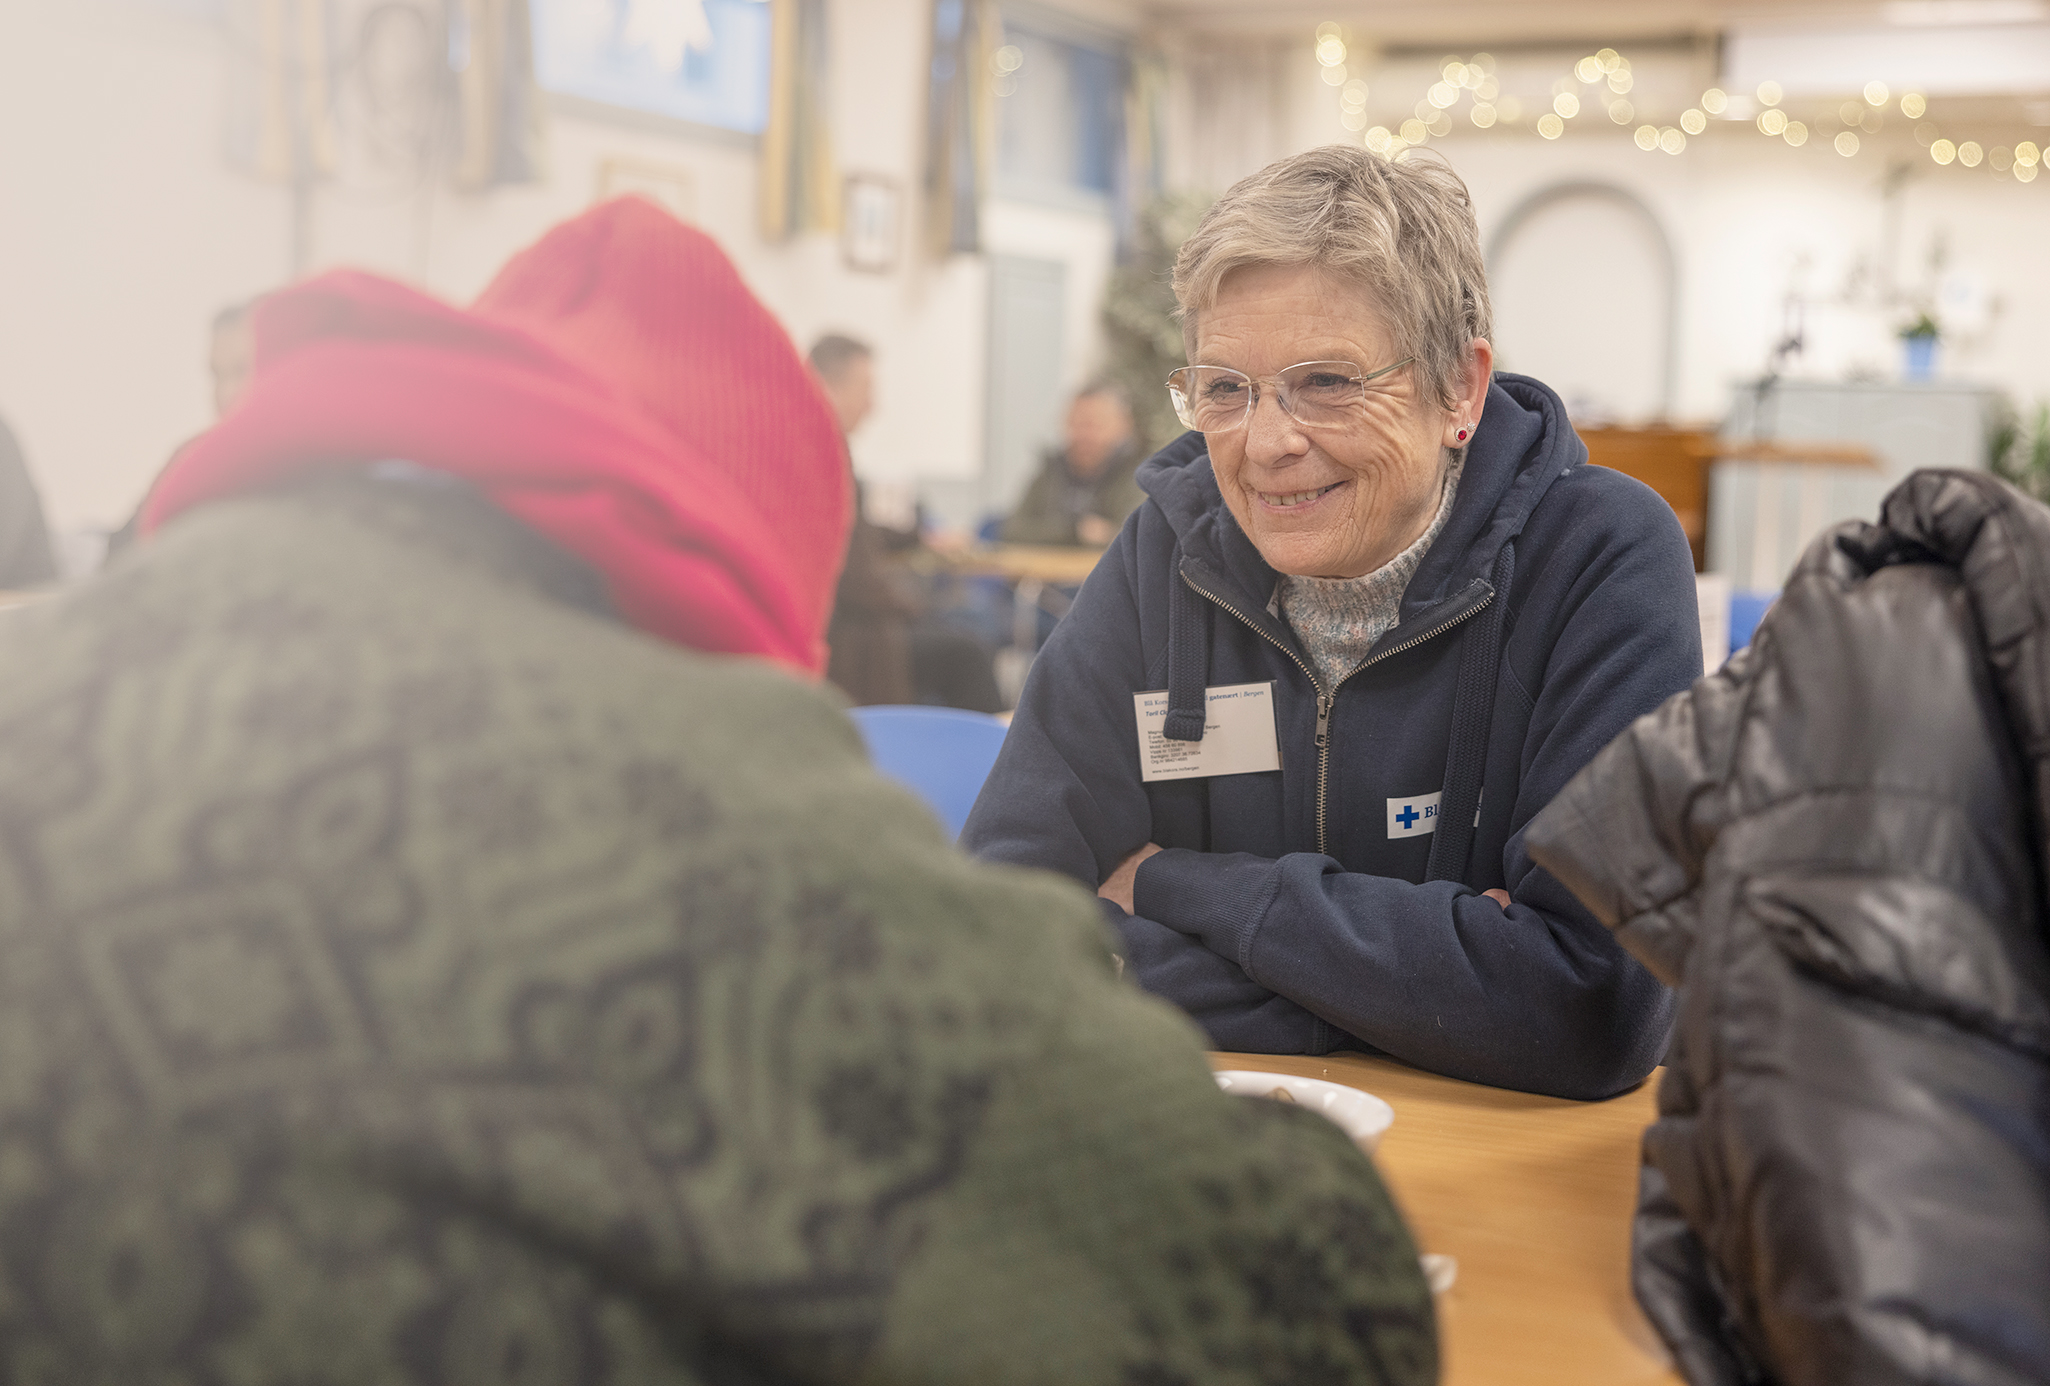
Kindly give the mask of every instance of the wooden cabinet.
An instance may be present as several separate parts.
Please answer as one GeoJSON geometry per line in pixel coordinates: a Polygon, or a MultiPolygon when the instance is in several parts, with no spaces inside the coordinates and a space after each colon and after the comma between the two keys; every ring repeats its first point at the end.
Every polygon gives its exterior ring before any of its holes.
{"type": "Polygon", "coordinates": [[[1711,430],[1651,426],[1638,428],[1589,427],[1576,430],[1588,449],[1590,463],[1615,469],[1646,483],[1672,507],[1688,539],[1697,573],[1706,569],[1709,498],[1709,470],[1717,455],[1716,434],[1711,430]]]}

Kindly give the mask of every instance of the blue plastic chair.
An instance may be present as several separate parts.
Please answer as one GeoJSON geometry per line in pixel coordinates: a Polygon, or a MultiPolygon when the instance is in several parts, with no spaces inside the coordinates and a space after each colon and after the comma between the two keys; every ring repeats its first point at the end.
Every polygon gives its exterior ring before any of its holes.
{"type": "Polygon", "coordinates": [[[957,839],[1002,745],[1008,727],[988,714],[941,707],[885,705],[853,708],[851,714],[879,771],[907,786],[924,799],[952,836],[957,839]]]}
{"type": "Polygon", "coordinates": [[[1757,627],[1780,594],[1778,590],[1737,590],[1732,593],[1729,626],[1732,651],[1743,648],[1751,642],[1757,627]]]}

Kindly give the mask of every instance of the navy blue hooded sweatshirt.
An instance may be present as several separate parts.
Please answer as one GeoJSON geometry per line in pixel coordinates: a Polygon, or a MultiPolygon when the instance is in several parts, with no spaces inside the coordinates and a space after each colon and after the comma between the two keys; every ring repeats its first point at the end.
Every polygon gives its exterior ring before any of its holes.
{"type": "Polygon", "coordinates": [[[1223,504],[1201,434],[1188,433],[1147,462],[1138,477],[1150,498],[1130,519],[1035,662],[1003,749],[963,832],[963,846],[986,859],[1055,870],[1093,888],[1149,840],[1165,848],[1137,871],[1132,916],[1105,902],[1139,983],[1187,1009],[1222,1050],[1305,1054],[1364,1047],[1464,1080],[1572,1097],[1604,1097],[1638,1083],[1663,1054],[1671,997],[1524,849],[1524,825],[1610,739],[1701,675],[1701,645],[1689,547],[1671,510],[1647,487],[1610,469],[1591,467],[1556,395],[1534,379],[1502,373],[1491,387],[1447,523],[1403,595],[1398,622],[1336,688],[1324,688],[1275,602],[1278,580],[1223,504]],[[1165,689],[1172,695],[1167,735],[1201,736],[1203,687],[1272,681],[1281,770],[1144,784],[1132,694],[1165,689]],[[1436,832],[1417,834],[1407,807],[1442,792],[1436,832]],[[1507,889],[1507,911],[1479,892],[1507,889]]]}

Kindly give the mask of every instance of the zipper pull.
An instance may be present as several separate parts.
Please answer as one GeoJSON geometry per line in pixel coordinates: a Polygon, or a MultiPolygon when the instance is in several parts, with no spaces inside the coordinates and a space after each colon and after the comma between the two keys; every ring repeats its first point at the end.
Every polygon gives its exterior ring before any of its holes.
{"type": "Polygon", "coordinates": [[[1320,692],[1317,701],[1317,718],[1314,744],[1321,751],[1327,747],[1329,717],[1333,701],[1331,695],[1320,692]]]}

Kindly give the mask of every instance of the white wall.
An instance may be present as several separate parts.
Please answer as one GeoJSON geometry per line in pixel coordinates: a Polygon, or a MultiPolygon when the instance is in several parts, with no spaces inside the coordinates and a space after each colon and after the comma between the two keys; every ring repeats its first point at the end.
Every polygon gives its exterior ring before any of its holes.
{"type": "MultiPolygon", "coordinates": [[[[205,326],[217,308],[278,285],[289,275],[289,193],[230,171],[221,154],[227,59],[220,28],[157,0],[0,0],[0,411],[20,434],[57,530],[118,525],[172,449],[210,421],[205,326]]],[[[927,261],[916,242],[930,0],[833,0],[833,135],[842,171],[886,174],[905,189],[905,239],[897,271],[882,276],[846,270],[831,236],[767,245],[754,230],[755,167],[752,143],[578,109],[551,118],[546,181],[471,197],[437,189],[424,200],[341,186],[318,194],[312,248],[315,269],[347,263],[389,273],[460,301],[476,294],[506,257],[591,201],[604,160],[625,157],[680,170],[694,183],[696,215],[802,346],[824,329],[848,330],[878,347],[879,410],[855,441],[856,467],[871,478],[974,477],[981,467],[987,283],[980,257],[927,261]]],[[[1067,373],[1078,378],[1096,363],[1096,299],[1110,264],[1110,230],[1100,217],[994,203],[988,219],[991,249],[1064,260],[1075,297],[1067,373]]]]}
{"type": "MultiPolygon", "coordinates": [[[[1807,352],[1787,366],[1791,376],[1839,379],[1849,374],[1897,375],[1901,356],[1893,331],[1909,313],[1904,302],[1880,302],[1872,288],[1887,274],[1905,291],[1978,288],[1986,305],[1985,325],[1945,343],[1940,374],[2005,389],[2025,404],[2050,397],[2050,353],[2040,349],[2040,327],[2050,316],[2050,175],[2025,185],[1980,168],[1937,167],[1898,123],[1852,158],[1841,157],[1823,137],[1797,148],[1759,134],[1748,122],[1719,123],[1677,156],[1639,151],[1626,130],[1584,117],[1565,138],[1547,142],[1527,127],[1483,133],[1458,120],[1451,136],[1429,142],[1464,176],[1474,198],[1484,240],[1531,193],[1561,180],[1588,179],[1622,186],[1653,208],[1677,250],[1681,282],[1677,418],[1718,419],[1728,408],[1732,384],[1759,376],[1782,329],[1790,292],[1805,298],[1807,352]],[[1906,167],[1890,261],[1882,185],[1890,162],[1906,167]],[[1945,268],[1933,276],[1928,261],[1934,247],[1943,247],[1945,268]]],[[[1291,122],[1273,157],[1321,143],[1360,139],[1340,125],[1337,92],[1320,81],[1306,35],[1289,64],[1291,122]]],[[[1618,312],[1655,316],[1655,307],[1614,303],[1604,291],[1618,279],[1598,243],[1576,254],[1568,244],[1549,267],[1556,286],[1582,285],[1589,307],[1581,326],[1588,354],[1598,354],[1618,312]]],[[[1403,116],[1429,79],[1391,63],[1364,72],[1374,85],[1374,119],[1403,116]]],[[[1646,63],[1637,97],[1649,106],[1645,86],[1687,88],[1695,58],[1674,58],[1672,73],[1646,63]]],[[[2050,128],[1977,133],[1988,144],[2023,138],[2050,143],[2050,128]]]]}
{"type": "MultiPolygon", "coordinates": [[[[1807,351],[1789,363],[1789,374],[1818,378],[1898,373],[1900,347],[1892,334],[1908,310],[1860,287],[1888,271],[1905,290],[1933,287],[1927,256],[1935,245],[1947,247],[1945,278],[1981,284],[1991,301],[1987,327],[1949,343],[1941,369],[1946,376],[1998,385],[2025,401],[2050,396],[2050,359],[2036,347],[2034,325],[2050,319],[2050,265],[2042,253],[2050,217],[2050,183],[2023,184],[1917,159],[1900,194],[1898,241],[1889,267],[1884,260],[1883,166],[1878,158],[1843,158],[1816,141],[1796,150],[1746,129],[1694,142],[1682,156],[1645,155],[1620,134],[1559,141],[1451,138],[1440,146],[1472,186],[1484,237],[1517,202],[1545,184],[1568,178],[1600,179],[1634,191],[1657,212],[1677,251],[1681,278],[1677,416],[1711,420],[1726,411],[1731,384],[1759,376],[1786,320],[1789,294],[1805,299],[1807,351]]],[[[1557,280],[1589,286],[1592,326],[1620,308],[1599,296],[1610,270],[1592,254],[1552,265],[1557,280]]]]}

